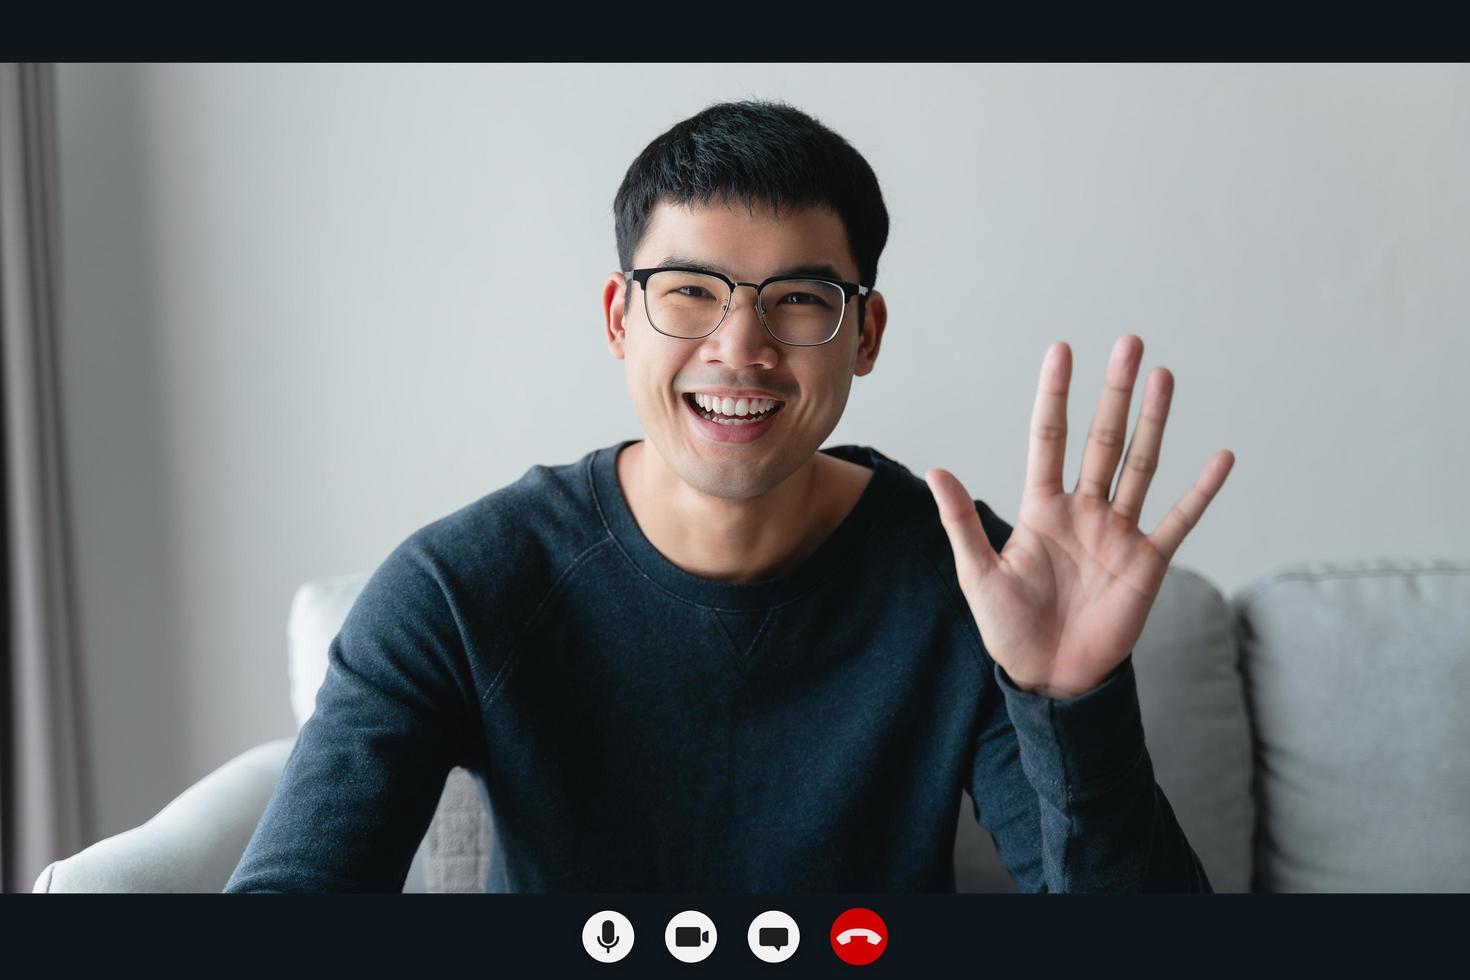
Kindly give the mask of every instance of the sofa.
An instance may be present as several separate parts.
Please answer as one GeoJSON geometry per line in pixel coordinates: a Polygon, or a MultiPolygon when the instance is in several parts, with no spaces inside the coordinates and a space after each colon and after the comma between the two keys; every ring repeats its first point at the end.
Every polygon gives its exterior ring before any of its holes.
{"type": "MultiPolygon", "coordinates": [[[[1470,564],[1443,560],[1373,560],[1296,563],[1259,575],[1226,599],[1205,575],[1176,563],[1170,568],[1133,655],[1146,742],[1158,781],[1217,892],[1470,892],[1470,712],[1460,710],[1470,687],[1470,564]]],[[[202,778],[145,823],[46,866],[34,892],[220,892],[261,817],[295,739],[293,733],[248,749],[202,778]]],[[[403,884],[406,892],[481,892],[494,839],[472,772],[456,768],[446,779],[442,797],[403,884]]],[[[310,714],[326,670],[328,648],[368,575],[357,574],[304,583],[295,594],[288,618],[286,667],[297,732],[310,714]]],[[[955,868],[959,892],[1007,892],[1015,888],[965,794],[956,815],[955,868]]]]}

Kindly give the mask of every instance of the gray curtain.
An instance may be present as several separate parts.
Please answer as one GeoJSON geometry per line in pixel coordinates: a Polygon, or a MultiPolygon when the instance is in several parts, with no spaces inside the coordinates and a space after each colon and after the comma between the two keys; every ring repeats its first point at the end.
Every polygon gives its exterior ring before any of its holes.
{"type": "Polygon", "coordinates": [[[91,836],[90,778],[86,770],[67,479],[58,355],[59,227],[55,133],[55,72],[53,64],[0,63],[0,342],[0,490],[4,513],[0,528],[0,704],[0,890],[27,893],[44,867],[87,846],[91,836]]]}

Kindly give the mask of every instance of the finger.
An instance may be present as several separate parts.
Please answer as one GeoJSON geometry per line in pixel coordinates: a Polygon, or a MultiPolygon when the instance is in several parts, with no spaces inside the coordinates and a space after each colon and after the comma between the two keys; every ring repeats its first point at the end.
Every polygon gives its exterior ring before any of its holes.
{"type": "Polygon", "coordinates": [[[1135,335],[1129,334],[1120,338],[1112,348],[1103,386],[1085,444],[1075,492],[1106,502],[1110,496],[1114,478],[1124,446],[1132,393],[1143,349],[1142,340],[1135,335]]]}
{"type": "Polygon", "coordinates": [[[944,469],[930,469],[924,476],[936,501],[940,516],[954,554],[957,575],[961,583],[980,583],[998,560],[982,525],[973,500],[956,477],[944,469]]]}
{"type": "Polygon", "coordinates": [[[1036,493],[1046,496],[1062,494],[1063,463],[1067,432],[1067,397],[1071,374],[1071,351],[1066,342],[1058,342],[1049,347],[1043,363],[1031,419],[1026,484],[1022,494],[1036,493]]]}
{"type": "Polygon", "coordinates": [[[1234,464],[1235,458],[1232,452],[1223,450],[1211,459],[1196,482],[1162,520],[1158,528],[1149,536],[1149,540],[1166,561],[1170,561],[1185,537],[1197,524],[1208,505],[1217,493],[1234,464]]]}
{"type": "Polygon", "coordinates": [[[1175,379],[1165,367],[1151,371],[1145,390],[1141,414],[1123,465],[1123,469],[1113,501],[1113,510],[1136,525],[1140,518],[1144,498],[1158,465],[1164,429],[1171,403],[1175,379]]]}

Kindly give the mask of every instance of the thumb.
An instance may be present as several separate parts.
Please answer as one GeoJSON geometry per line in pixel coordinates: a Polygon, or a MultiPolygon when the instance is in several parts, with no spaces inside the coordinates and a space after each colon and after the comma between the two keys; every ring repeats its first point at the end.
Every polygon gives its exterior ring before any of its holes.
{"type": "Polygon", "coordinates": [[[936,468],[926,471],[925,479],[937,504],[941,520],[954,553],[957,575],[961,582],[970,581],[981,582],[997,563],[997,558],[984,529],[972,499],[957,478],[947,470],[936,468]]]}

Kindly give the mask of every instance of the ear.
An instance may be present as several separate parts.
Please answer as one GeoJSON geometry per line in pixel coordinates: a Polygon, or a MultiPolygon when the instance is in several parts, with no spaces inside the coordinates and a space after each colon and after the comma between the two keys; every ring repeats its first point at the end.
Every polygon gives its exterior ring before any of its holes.
{"type": "Polygon", "coordinates": [[[863,319],[863,325],[854,362],[854,375],[858,377],[864,376],[872,371],[878,355],[887,318],[886,301],[881,293],[873,289],[868,294],[863,319]]]}
{"type": "Polygon", "coordinates": [[[605,335],[611,354],[618,359],[624,359],[625,355],[624,299],[627,289],[632,285],[621,272],[616,272],[609,275],[605,283],[602,298],[605,326],[605,335]]]}

